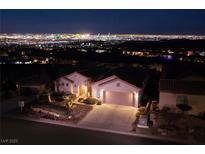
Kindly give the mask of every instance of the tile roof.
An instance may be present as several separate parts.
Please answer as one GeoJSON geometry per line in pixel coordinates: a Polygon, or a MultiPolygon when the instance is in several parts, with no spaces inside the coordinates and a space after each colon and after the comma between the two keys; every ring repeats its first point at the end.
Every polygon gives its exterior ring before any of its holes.
{"type": "Polygon", "coordinates": [[[91,77],[92,81],[96,82],[98,81],[114,75],[118,77],[123,80],[127,81],[129,83],[134,85],[138,87],[142,87],[143,82],[147,76],[148,74],[148,73],[145,69],[141,68],[137,68],[123,67],[119,67],[115,68],[105,68],[99,69],[99,68],[95,70],[85,70],[81,73],[91,77]]]}
{"type": "Polygon", "coordinates": [[[162,76],[160,76],[164,79],[182,79],[187,77],[188,76],[197,76],[203,78],[205,78],[205,65],[201,64],[193,64],[183,63],[185,64],[178,63],[180,64],[176,63],[167,63],[169,64],[164,64],[163,67],[162,76]]]}
{"type": "Polygon", "coordinates": [[[165,92],[178,93],[191,94],[204,95],[205,93],[205,82],[203,81],[192,81],[176,80],[169,80],[163,79],[161,80],[160,81],[160,91],[165,92]]]}

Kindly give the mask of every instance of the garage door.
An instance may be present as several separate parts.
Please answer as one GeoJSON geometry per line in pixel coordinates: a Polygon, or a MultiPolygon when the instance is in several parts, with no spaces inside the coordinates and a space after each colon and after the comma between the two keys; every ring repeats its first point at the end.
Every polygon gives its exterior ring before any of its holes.
{"type": "Polygon", "coordinates": [[[129,106],[133,106],[133,93],[119,92],[109,91],[105,91],[104,94],[104,103],[113,104],[124,105],[129,106]]]}

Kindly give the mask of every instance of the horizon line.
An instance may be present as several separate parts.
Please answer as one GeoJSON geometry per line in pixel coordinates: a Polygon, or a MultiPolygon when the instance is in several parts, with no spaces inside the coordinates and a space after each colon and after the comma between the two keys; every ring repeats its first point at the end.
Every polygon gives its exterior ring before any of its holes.
{"type": "Polygon", "coordinates": [[[31,32],[26,33],[22,32],[21,34],[21,32],[7,33],[1,33],[0,31],[0,35],[6,35],[4,34],[9,35],[19,34],[24,35],[28,34],[35,35],[44,34],[53,35],[51,34],[56,35],[87,35],[85,34],[94,35],[140,35],[138,36],[143,35],[147,35],[166,36],[172,35],[173,36],[205,36],[205,34],[148,34],[132,33],[109,33],[111,32],[105,33],[91,33],[87,32],[83,33],[42,33],[44,32],[38,33],[29,33],[31,32]]]}

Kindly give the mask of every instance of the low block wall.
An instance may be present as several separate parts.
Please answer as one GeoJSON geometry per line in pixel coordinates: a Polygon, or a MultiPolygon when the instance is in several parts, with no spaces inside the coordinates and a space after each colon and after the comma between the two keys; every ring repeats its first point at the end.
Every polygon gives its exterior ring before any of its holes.
{"type": "Polygon", "coordinates": [[[176,110],[177,109],[176,104],[177,97],[183,95],[183,96],[187,96],[189,105],[192,106],[192,110],[191,110],[187,113],[191,114],[195,114],[195,115],[199,113],[200,112],[205,111],[205,95],[196,95],[182,94],[178,94],[166,92],[160,92],[160,96],[159,107],[161,109],[165,106],[169,107],[173,110],[176,110]]]}

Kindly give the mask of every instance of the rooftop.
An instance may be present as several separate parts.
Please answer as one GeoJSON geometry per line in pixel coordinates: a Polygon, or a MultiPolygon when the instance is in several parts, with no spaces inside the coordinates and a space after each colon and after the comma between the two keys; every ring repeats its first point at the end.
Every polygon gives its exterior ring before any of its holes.
{"type": "Polygon", "coordinates": [[[79,72],[89,77],[91,77],[92,81],[94,81],[95,82],[111,76],[114,75],[120,78],[121,79],[126,81],[138,87],[142,87],[143,82],[146,78],[149,72],[142,68],[138,68],[124,67],[116,67],[112,68],[113,67],[109,68],[105,68],[93,70],[87,70],[81,71],[79,72]]]}
{"type": "Polygon", "coordinates": [[[26,85],[40,85],[48,83],[50,80],[49,76],[45,75],[34,75],[32,76],[23,78],[17,81],[17,84],[26,85]]]}
{"type": "Polygon", "coordinates": [[[184,81],[180,80],[169,80],[163,79],[161,80],[160,81],[160,91],[165,92],[177,93],[186,94],[191,94],[204,95],[205,93],[205,81],[188,81],[182,80],[184,81]]]}

